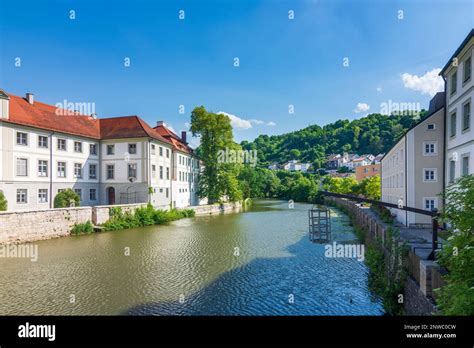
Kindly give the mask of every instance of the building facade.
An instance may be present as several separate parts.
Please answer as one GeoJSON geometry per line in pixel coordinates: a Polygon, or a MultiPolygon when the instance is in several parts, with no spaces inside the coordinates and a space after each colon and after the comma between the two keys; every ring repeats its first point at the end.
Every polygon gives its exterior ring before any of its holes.
{"type": "Polygon", "coordinates": [[[474,97],[474,87],[472,73],[472,60],[474,52],[474,29],[469,34],[440,73],[445,81],[446,99],[446,148],[445,181],[446,185],[450,185],[463,175],[474,173],[474,125],[472,119],[474,97]]]}
{"type": "Polygon", "coordinates": [[[0,189],[8,200],[8,211],[46,209],[54,207],[54,198],[59,191],[70,188],[77,192],[82,206],[149,202],[158,208],[181,207],[199,204],[197,193],[199,162],[184,138],[180,138],[162,123],[160,129],[152,128],[137,116],[128,116],[100,119],[59,109],[54,106],[35,101],[32,93],[23,98],[0,91],[0,189]],[[165,132],[173,138],[161,136],[165,132]]]}
{"type": "Polygon", "coordinates": [[[366,178],[376,176],[380,176],[380,164],[368,164],[370,165],[360,166],[356,167],[355,172],[355,177],[358,182],[360,182],[366,178]]]}
{"type": "MultiPolygon", "coordinates": [[[[432,99],[428,116],[408,130],[400,140],[386,153],[381,162],[381,181],[382,201],[404,206],[427,210],[440,209],[443,204],[439,195],[443,192],[444,134],[444,93],[440,92],[432,99]]],[[[399,222],[407,226],[421,226],[428,225],[432,222],[429,216],[391,208],[392,212],[399,222]]]]}

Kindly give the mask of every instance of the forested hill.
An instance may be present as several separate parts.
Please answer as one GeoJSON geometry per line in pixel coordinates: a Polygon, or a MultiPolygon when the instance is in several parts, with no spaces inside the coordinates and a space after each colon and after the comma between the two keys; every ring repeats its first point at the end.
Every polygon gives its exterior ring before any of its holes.
{"type": "Polygon", "coordinates": [[[377,154],[385,152],[390,149],[400,136],[417,121],[428,114],[423,109],[420,116],[396,115],[392,116],[377,114],[371,114],[365,117],[351,121],[347,120],[340,120],[322,127],[314,125],[286,134],[273,136],[261,135],[252,142],[244,141],[240,145],[247,150],[253,149],[257,150],[260,165],[266,165],[273,162],[281,163],[294,159],[312,163],[318,168],[322,166],[328,154],[335,153],[351,152],[361,154],[377,154]]]}

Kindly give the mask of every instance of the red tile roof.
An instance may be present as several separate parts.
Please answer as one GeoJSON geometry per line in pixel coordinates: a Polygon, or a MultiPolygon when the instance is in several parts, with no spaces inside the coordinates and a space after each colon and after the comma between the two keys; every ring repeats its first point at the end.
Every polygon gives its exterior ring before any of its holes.
{"type": "Polygon", "coordinates": [[[173,132],[170,129],[163,125],[160,125],[153,128],[154,130],[166,139],[169,143],[173,145],[174,149],[182,152],[189,153],[193,153],[193,149],[186,144],[186,143],[182,141],[182,139],[173,132]]]}
{"type": "Polygon", "coordinates": [[[2,119],[2,122],[5,122],[29,126],[46,130],[60,132],[97,139],[100,137],[99,120],[93,118],[89,116],[76,114],[71,115],[71,111],[58,108],[41,102],[35,101],[32,106],[27,100],[21,97],[13,95],[9,95],[10,99],[9,116],[8,120],[2,119]]]}
{"type": "MultiPolygon", "coordinates": [[[[46,130],[97,139],[132,138],[149,137],[163,142],[170,143],[174,146],[181,149],[179,144],[175,144],[167,138],[161,135],[159,131],[151,127],[137,115],[98,119],[95,119],[88,115],[72,114],[71,116],[71,111],[58,108],[55,106],[36,101],[31,105],[26,99],[15,95],[7,94],[10,98],[9,116],[8,120],[1,119],[2,122],[17,124],[46,130]]],[[[166,135],[172,135],[180,142],[180,138],[170,131],[166,135]]]]}

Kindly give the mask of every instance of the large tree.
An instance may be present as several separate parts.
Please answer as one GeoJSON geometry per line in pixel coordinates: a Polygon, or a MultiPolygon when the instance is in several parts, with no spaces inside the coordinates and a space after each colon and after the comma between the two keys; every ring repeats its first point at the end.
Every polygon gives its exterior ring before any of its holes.
{"type": "Polygon", "coordinates": [[[207,198],[210,204],[217,202],[225,198],[231,201],[240,200],[242,196],[236,177],[238,173],[239,164],[228,161],[228,157],[222,160],[222,153],[228,152],[232,150],[239,150],[240,146],[233,141],[233,134],[230,120],[225,114],[217,114],[207,111],[203,106],[195,108],[192,112],[191,117],[191,131],[194,136],[200,136],[200,145],[198,149],[198,155],[203,163],[204,167],[200,177],[198,193],[199,197],[203,198],[207,198]]]}

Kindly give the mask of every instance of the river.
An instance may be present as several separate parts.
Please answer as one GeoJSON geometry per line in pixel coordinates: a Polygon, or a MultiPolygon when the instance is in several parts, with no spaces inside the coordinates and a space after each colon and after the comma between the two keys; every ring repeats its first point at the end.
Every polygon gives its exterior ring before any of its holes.
{"type": "MultiPolygon", "coordinates": [[[[143,315],[383,315],[383,304],[369,292],[367,282],[368,271],[364,263],[351,258],[326,258],[323,245],[311,243],[307,236],[308,224],[307,211],[311,205],[296,203],[291,210],[285,201],[257,201],[251,208],[244,212],[179,220],[167,226],[154,226],[136,229],[67,237],[37,242],[39,253],[38,262],[33,262],[28,259],[0,258],[0,315],[116,315],[120,314],[143,315]]],[[[333,239],[339,242],[356,241],[346,216],[333,211],[333,239]]]]}

